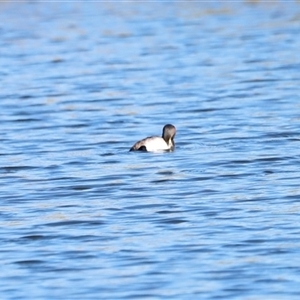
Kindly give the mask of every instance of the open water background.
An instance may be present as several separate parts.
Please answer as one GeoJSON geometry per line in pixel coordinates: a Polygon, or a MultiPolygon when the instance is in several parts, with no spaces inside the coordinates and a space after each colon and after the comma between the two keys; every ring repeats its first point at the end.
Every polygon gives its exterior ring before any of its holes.
{"type": "Polygon", "coordinates": [[[300,100],[300,3],[296,1],[132,1],[128,2],[98,1],[67,1],[53,2],[31,1],[6,1],[0,3],[0,142],[0,299],[9,299],[299,299],[300,291],[300,100]],[[165,123],[172,123],[177,127],[176,152],[156,154],[127,152],[134,142],[149,135],[159,135],[165,123]]]}

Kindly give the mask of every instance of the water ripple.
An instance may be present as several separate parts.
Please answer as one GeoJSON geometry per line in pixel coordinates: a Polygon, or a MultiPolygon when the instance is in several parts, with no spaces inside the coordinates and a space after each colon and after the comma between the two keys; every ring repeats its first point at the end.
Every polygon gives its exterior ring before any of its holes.
{"type": "Polygon", "coordinates": [[[296,2],[267,4],[262,1],[218,2],[179,2],[119,3],[109,2],[49,4],[10,1],[1,6],[1,69],[0,114],[1,118],[0,189],[1,260],[3,268],[0,278],[0,299],[47,299],[50,295],[55,298],[122,299],[221,299],[243,298],[248,299],[298,299],[299,291],[299,171],[299,71],[299,43],[297,23],[300,7],[296,2]],[[143,137],[160,134],[163,124],[172,123],[177,127],[176,151],[172,153],[129,153],[132,144],[143,137]]]}

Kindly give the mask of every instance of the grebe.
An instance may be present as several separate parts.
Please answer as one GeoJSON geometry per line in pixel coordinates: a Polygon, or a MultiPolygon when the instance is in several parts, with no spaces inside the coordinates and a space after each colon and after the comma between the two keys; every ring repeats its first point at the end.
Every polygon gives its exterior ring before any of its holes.
{"type": "Polygon", "coordinates": [[[162,136],[163,137],[154,136],[148,137],[135,143],[131,148],[130,151],[146,151],[150,152],[161,151],[173,151],[175,147],[174,139],[176,132],[176,127],[170,124],[168,124],[163,127],[162,136]]]}

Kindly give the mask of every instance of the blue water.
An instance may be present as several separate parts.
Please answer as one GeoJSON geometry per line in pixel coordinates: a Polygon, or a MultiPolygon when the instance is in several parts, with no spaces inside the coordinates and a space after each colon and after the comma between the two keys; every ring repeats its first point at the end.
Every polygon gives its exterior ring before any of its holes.
{"type": "Polygon", "coordinates": [[[298,1],[249,1],[197,2],[191,1],[145,2],[77,2],[8,1],[0,3],[0,72],[1,76],[0,103],[0,262],[0,299],[300,299],[300,174],[299,170],[300,122],[300,57],[300,6],[298,1]],[[172,153],[135,153],[127,151],[137,140],[152,135],[160,135],[165,123],[172,123],[177,127],[176,151],[172,153]]]}

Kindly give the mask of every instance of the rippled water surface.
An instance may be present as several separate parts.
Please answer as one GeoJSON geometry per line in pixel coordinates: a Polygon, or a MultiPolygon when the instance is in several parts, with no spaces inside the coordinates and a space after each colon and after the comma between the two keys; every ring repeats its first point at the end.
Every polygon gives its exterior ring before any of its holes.
{"type": "Polygon", "coordinates": [[[0,3],[0,72],[1,76],[0,105],[0,212],[1,248],[0,299],[299,299],[300,291],[300,154],[300,86],[299,59],[300,5],[295,1],[250,1],[196,2],[192,1],[154,2],[19,2],[8,1],[0,3]],[[127,150],[138,140],[147,136],[160,134],[165,123],[173,123],[177,128],[176,151],[172,153],[134,153],[127,150]]]}

